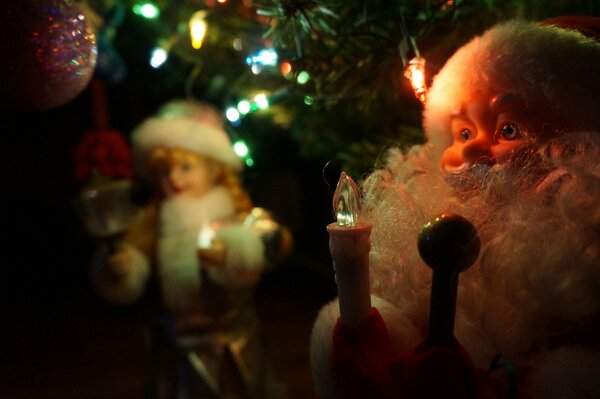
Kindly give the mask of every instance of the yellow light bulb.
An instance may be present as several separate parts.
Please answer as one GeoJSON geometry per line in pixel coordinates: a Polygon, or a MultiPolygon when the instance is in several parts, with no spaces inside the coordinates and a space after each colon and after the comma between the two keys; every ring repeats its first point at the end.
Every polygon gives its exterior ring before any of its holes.
{"type": "Polygon", "coordinates": [[[201,48],[207,31],[207,24],[205,20],[206,15],[206,11],[196,11],[192,16],[189,21],[190,38],[192,47],[197,50],[201,48]]]}

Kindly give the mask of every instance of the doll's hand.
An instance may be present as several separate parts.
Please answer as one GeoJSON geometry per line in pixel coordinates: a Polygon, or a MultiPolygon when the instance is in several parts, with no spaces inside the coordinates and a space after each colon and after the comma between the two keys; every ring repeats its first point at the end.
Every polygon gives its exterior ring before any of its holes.
{"type": "Polygon", "coordinates": [[[109,277],[116,280],[120,280],[130,274],[132,270],[132,254],[128,251],[124,249],[121,249],[107,258],[105,270],[109,277]]]}
{"type": "Polygon", "coordinates": [[[210,267],[222,267],[225,265],[226,253],[226,248],[224,242],[217,238],[212,240],[210,248],[202,249],[198,249],[197,253],[202,265],[210,267]]]}

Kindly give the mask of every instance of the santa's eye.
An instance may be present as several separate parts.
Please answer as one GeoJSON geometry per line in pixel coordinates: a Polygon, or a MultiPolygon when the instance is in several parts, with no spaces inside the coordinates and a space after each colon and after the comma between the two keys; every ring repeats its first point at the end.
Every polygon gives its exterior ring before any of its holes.
{"type": "Polygon", "coordinates": [[[507,122],[509,123],[504,123],[501,127],[499,131],[500,137],[505,140],[510,141],[515,140],[521,137],[521,129],[519,125],[513,122],[507,122]]]}
{"type": "Polygon", "coordinates": [[[473,134],[471,130],[466,128],[460,132],[460,137],[462,141],[466,141],[470,140],[473,136],[473,134]]]}

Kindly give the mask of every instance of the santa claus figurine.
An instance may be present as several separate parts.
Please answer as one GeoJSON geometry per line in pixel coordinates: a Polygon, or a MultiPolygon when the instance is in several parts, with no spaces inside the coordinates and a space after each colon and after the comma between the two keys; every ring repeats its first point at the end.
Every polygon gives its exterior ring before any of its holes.
{"type": "Polygon", "coordinates": [[[370,245],[342,245],[332,233],[330,243],[339,286],[346,283],[337,259],[360,259],[359,251],[368,251],[371,309],[358,320],[344,319],[348,299],[341,294],[321,310],[314,326],[311,341],[311,365],[320,398],[600,398],[600,182],[600,19],[591,17],[561,17],[539,23],[512,21],[496,25],[458,50],[435,77],[426,101],[423,121],[428,143],[408,151],[390,150],[384,167],[372,173],[362,183],[364,203],[361,218],[371,224],[370,245]],[[453,329],[448,341],[432,340],[431,319],[432,272],[422,259],[417,240],[427,222],[439,215],[458,214],[473,225],[481,246],[476,259],[458,278],[453,329]]]}

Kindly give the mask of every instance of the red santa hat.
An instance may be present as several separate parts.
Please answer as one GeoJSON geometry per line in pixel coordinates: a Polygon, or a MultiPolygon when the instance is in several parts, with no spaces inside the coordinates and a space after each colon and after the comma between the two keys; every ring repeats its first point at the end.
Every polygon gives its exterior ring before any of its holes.
{"type": "Polygon", "coordinates": [[[241,169],[242,165],[241,161],[234,151],[229,136],[225,130],[223,120],[219,113],[211,106],[202,103],[177,99],[167,103],[160,108],[156,115],[145,120],[132,132],[132,140],[134,161],[140,173],[145,175],[145,164],[148,156],[152,150],[159,147],[173,149],[184,149],[205,157],[215,160],[231,167],[236,171],[241,169]]]}
{"type": "Polygon", "coordinates": [[[598,107],[600,100],[600,17],[558,17],[538,23],[521,21],[512,21],[499,24],[473,39],[457,51],[434,78],[423,116],[423,124],[428,140],[440,151],[449,146],[452,140],[448,118],[476,93],[491,96],[504,92],[511,92],[526,100],[543,101],[554,114],[573,122],[578,130],[600,131],[600,113],[598,107]]]}

